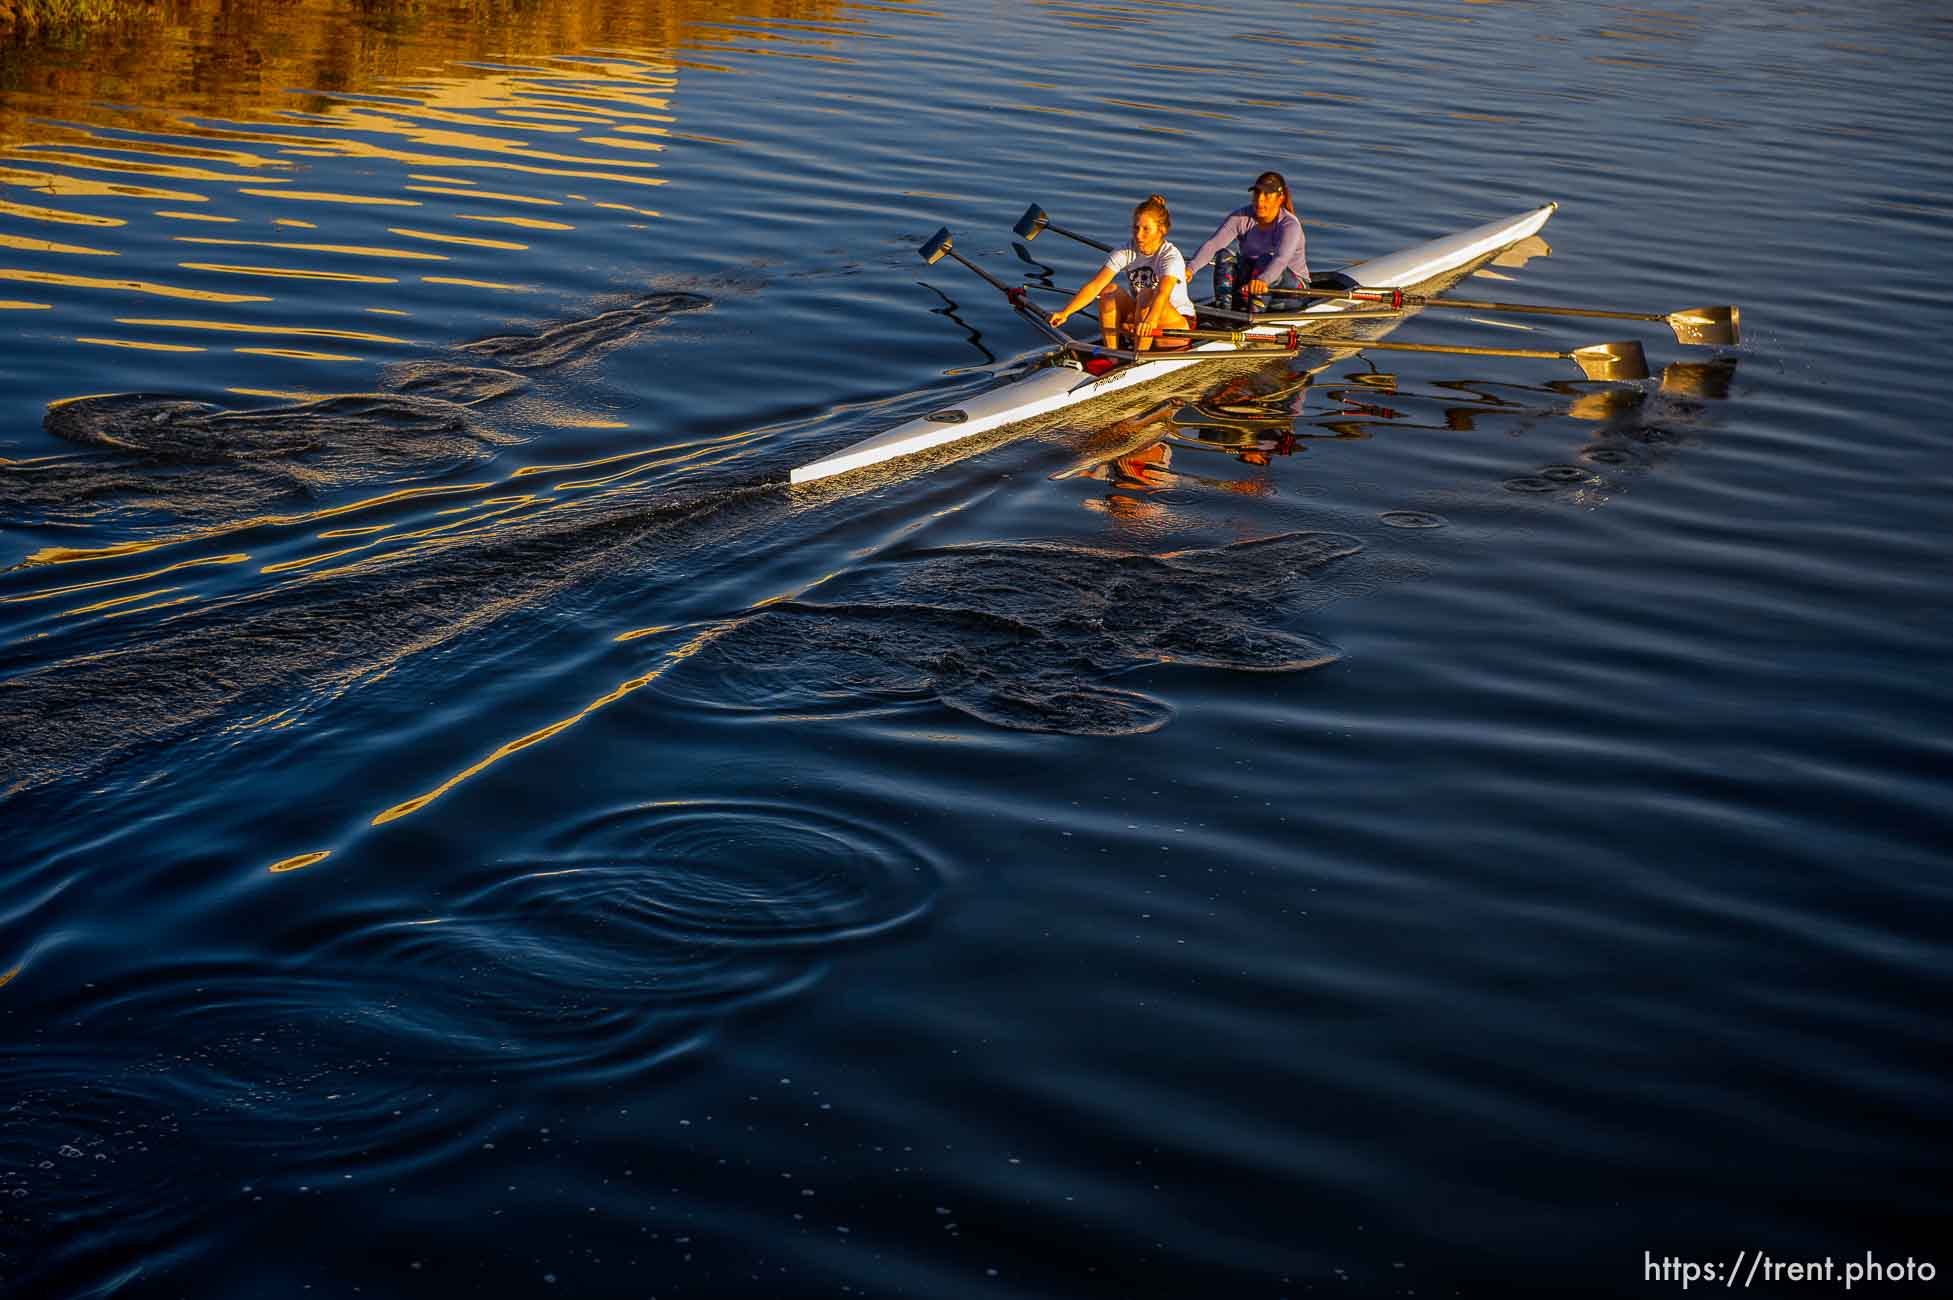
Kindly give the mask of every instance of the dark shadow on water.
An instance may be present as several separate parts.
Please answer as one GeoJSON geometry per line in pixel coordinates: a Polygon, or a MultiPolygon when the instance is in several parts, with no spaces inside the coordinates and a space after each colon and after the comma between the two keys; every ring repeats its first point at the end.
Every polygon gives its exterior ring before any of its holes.
{"type": "Polygon", "coordinates": [[[1174,663],[1235,670],[1293,672],[1333,663],[1339,652],[1325,643],[1284,630],[1283,599],[1333,563],[1362,550],[1360,541],[1340,534],[1300,532],[1231,545],[1150,555],[1102,551],[1056,544],[986,544],[926,552],[865,571],[845,600],[785,602],[762,610],[685,664],[666,688],[710,708],[773,712],[868,707],[900,700],[931,699],[998,727],[1078,735],[1117,735],[1154,731],[1172,719],[1171,707],[1153,696],[1107,685],[1107,678],[1144,665],[1174,663]]]}
{"type": "Polygon", "coordinates": [[[604,356],[682,313],[711,307],[711,298],[686,292],[660,292],[646,296],[626,306],[582,319],[550,325],[531,333],[511,333],[460,344],[456,350],[492,361],[497,365],[525,371],[587,363],[604,356]]]}
{"type": "Polygon", "coordinates": [[[521,438],[493,427],[473,409],[526,388],[525,372],[556,370],[594,361],[680,314],[711,306],[709,297],[662,291],[593,316],[457,345],[456,352],[493,362],[493,367],[428,360],[388,368],[385,391],[242,409],[168,395],[129,393],[83,397],[52,404],[42,422],[46,432],[86,454],[0,463],[0,517],[19,523],[93,523],[112,513],[118,526],[205,524],[246,518],[292,496],[318,498],[343,489],[430,479],[485,459],[521,438]]]}

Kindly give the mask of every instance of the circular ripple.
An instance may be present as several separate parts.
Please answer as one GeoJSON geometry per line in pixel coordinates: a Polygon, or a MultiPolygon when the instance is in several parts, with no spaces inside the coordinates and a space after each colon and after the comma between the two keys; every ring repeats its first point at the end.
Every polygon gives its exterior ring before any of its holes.
{"type": "Polygon", "coordinates": [[[1600,464],[1617,465],[1632,463],[1634,459],[1630,454],[1617,448],[1609,447],[1595,447],[1583,451],[1582,458],[1588,461],[1600,464]]]}
{"type": "MultiPolygon", "coordinates": [[[[758,950],[823,946],[885,932],[920,917],[931,905],[940,885],[941,871],[917,849],[882,828],[825,812],[777,802],[671,803],[614,813],[567,833],[563,858],[490,887],[475,902],[512,919],[543,915],[569,921],[596,916],[607,929],[639,930],[694,947],[703,944],[758,950]]],[[[629,934],[606,937],[603,949],[634,953],[640,950],[629,934]]],[[[582,939],[567,957],[581,962],[590,952],[582,939]]]]}
{"type": "Polygon", "coordinates": [[[1552,465],[1538,470],[1538,477],[1558,483],[1568,483],[1585,481],[1592,477],[1591,471],[1573,465],[1552,465]]]}
{"type": "Polygon", "coordinates": [[[1425,512],[1408,510],[1382,512],[1378,517],[1381,522],[1390,527],[1406,529],[1432,529],[1446,527],[1448,521],[1441,516],[1425,512]]]}
{"type": "Polygon", "coordinates": [[[927,913],[941,887],[939,865],[892,831],[839,814],[765,800],[633,805],[562,831],[543,860],[484,864],[422,918],[388,917],[346,936],[329,955],[339,968],[369,972],[397,992],[395,1014],[420,1040],[394,1054],[397,1060],[433,1053],[454,1065],[475,1062],[575,1087],[644,1074],[695,1050],[723,1017],[740,1007],[790,994],[818,976],[821,951],[890,931],[927,913]]]}
{"type": "Polygon", "coordinates": [[[1519,476],[1505,480],[1502,486],[1509,491],[1520,493],[1548,493],[1556,491],[1564,485],[1539,476],[1519,476]]]}

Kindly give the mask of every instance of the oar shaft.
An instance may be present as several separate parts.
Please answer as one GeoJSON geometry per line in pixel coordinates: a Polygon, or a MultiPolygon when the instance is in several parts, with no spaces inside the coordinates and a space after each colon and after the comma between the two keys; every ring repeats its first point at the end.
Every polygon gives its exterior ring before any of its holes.
{"type": "Polygon", "coordinates": [[[946,227],[940,234],[939,254],[948,256],[976,274],[1003,294],[1017,312],[1055,342],[1068,347],[1073,341],[1070,337],[1051,325],[1045,315],[1029,305],[1025,289],[1005,283],[974,262],[955,251],[951,245],[946,227]]]}
{"type": "Polygon", "coordinates": [[[1109,253],[1113,251],[1112,246],[1092,238],[1067,229],[1051,222],[1047,219],[1045,223],[1046,227],[1054,232],[1065,236],[1075,241],[1098,250],[1109,253]]]}
{"type": "Polygon", "coordinates": [[[991,285],[1008,296],[1012,296],[1013,286],[1007,285],[979,265],[973,262],[951,248],[945,248],[945,253],[959,263],[974,272],[991,285]]]}
{"type": "Polygon", "coordinates": [[[1153,332],[1163,336],[1221,340],[1240,346],[1264,340],[1292,349],[1308,347],[1379,349],[1413,352],[1546,359],[1567,359],[1571,354],[1559,351],[1410,343],[1326,336],[1313,333],[1302,334],[1292,331],[1259,334],[1240,331],[1161,329],[1153,332]]]}
{"type": "Polygon", "coordinates": [[[1733,306],[1697,307],[1669,313],[1648,313],[1429,296],[1406,295],[1394,288],[1365,288],[1360,286],[1345,290],[1306,288],[1270,288],[1273,296],[1339,299],[1385,303],[1398,308],[1440,308],[1591,319],[1613,319],[1667,323],[1681,343],[1705,346],[1732,346],[1740,341],[1740,312],[1733,306]]]}
{"type": "Polygon", "coordinates": [[[1590,380],[1639,380],[1648,376],[1644,352],[1638,342],[1626,341],[1597,344],[1569,351],[1558,351],[1408,343],[1307,335],[1302,342],[1308,346],[1365,350],[1387,350],[1473,356],[1568,360],[1577,364],[1590,380]]]}
{"type": "Polygon", "coordinates": [[[1475,346],[1423,344],[1352,338],[1339,338],[1310,334],[1303,337],[1303,342],[1310,346],[1355,348],[1365,350],[1376,349],[1412,352],[1543,359],[1568,359],[1572,354],[1567,352],[1533,349],[1496,348],[1475,346]]]}
{"type": "Polygon", "coordinates": [[[1538,305],[1449,298],[1429,299],[1425,305],[1526,314],[1552,315],[1587,318],[1650,321],[1666,321],[1666,314],[1628,312],[1597,309],[1573,308],[1558,308],[1538,305]]]}

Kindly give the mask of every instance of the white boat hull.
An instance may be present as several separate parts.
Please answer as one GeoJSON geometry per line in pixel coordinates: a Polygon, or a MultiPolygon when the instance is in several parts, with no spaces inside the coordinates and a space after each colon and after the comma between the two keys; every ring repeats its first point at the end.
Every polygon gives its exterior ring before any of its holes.
{"type": "MultiPolygon", "coordinates": [[[[1209,361],[1162,359],[1127,365],[1096,377],[1067,365],[1048,366],[979,394],[962,403],[907,422],[790,472],[791,484],[805,484],[921,452],[1165,377],[1192,366],[1213,364],[1209,361]]],[[[1455,271],[1539,231],[1557,208],[1555,203],[1409,248],[1351,267],[1347,273],[1365,288],[1404,288],[1455,271]]],[[[1311,307],[1268,323],[1316,324],[1362,304],[1320,300],[1311,307]]],[[[1213,341],[1188,350],[1207,353],[1238,351],[1226,342],[1213,341]]]]}

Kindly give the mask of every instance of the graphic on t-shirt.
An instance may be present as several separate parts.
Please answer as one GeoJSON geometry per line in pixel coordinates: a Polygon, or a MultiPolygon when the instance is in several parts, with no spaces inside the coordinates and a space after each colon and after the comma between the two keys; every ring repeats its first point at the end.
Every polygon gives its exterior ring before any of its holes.
{"type": "Polygon", "coordinates": [[[1169,242],[1163,242],[1151,255],[1141,255],[1130,244],[1114,250],[1102,268],[1115,274],[1123,270],[1137,300],[1157,291],[1166,277],[1175,280],[1168,299],[1173,308],[1184,316],[1192,317],[1195,309],[1185,286],[1185,263],[1179,250],[1169,242]]]}

